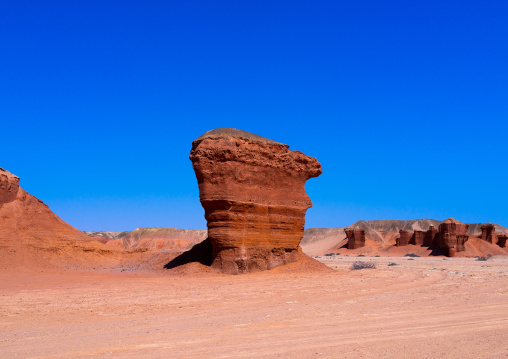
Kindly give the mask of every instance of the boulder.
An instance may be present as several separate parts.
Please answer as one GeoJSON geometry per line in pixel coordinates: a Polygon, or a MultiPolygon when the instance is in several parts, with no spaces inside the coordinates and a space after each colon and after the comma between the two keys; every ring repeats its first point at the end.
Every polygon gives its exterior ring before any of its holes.
{"type": "Polygon", "coordinates": [[[313,205],[305,190],[305,184],[308,179],[319,176],[322,172],[321,166],[315,158],[307,156],[298,151],[291,151],[288,146],[257,135],[236,129],[212,129],[199,137],[193,142],[190,156],[198,183],[201,203],[205,211],[209,239],[213,248],[212,259],[212,267],[222,272],[236,274],[271,269],[297,260],[300,240],[303,236],[306,210],[313,205]]]}

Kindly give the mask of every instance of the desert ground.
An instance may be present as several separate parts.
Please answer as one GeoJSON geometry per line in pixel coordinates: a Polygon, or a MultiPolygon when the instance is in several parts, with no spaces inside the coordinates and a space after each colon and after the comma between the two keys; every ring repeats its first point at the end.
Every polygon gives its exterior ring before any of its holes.
{"type": "Polygon", "coordinates": [[[234,276],[204,272],[188,274],[171,271],[162,272],[110,271],[60,271],[45,269],[35,272],[21,269],[0,271],[0,358],[385,358],[508,358],[508,256],[496,256],[484,261],[467,258],[421,257],[355,257],[335,256],[317,258],[334,270],[304,272],[288,269],[234,276]],[[352,263],[358,260],[375,263],[376,269],[350,270],[352,263]]]}

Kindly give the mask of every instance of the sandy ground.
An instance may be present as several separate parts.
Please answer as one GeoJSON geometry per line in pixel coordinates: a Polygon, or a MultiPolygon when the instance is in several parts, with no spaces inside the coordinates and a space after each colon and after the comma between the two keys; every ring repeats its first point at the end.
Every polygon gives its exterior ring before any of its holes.
{"type": "Polygon", "coordinates": [[[0,272],[0,358],[504,358],[508,357],[508,257],[500,256],[484,262],[466,258],[373,258],[321,257],[321,261],[337,270],[331,273],[277,274],[269,272],[237,276],[206,274],[198,276],[182,276],[135,272],[8,272],[0,272]],[[357,260],[376,262],[376,269],[350,270],[351,263],[357,260]]]}

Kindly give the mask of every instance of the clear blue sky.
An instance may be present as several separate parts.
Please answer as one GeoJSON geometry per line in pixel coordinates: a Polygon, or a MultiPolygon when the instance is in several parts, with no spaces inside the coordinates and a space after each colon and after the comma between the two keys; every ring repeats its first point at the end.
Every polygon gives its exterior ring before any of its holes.
{"type": "Polygon", "coordinates": [[[360,219],[456,218],[466,222],[492,221],[508,227],[508,3],[504,1],[56,1],[19,1],[3,2],[0,13],[0,166],[21,177],[21,186],[50,206],[63,219],[82,230],[131,230],[138,227],[206,228],[194,173],[188,157],[192,140],[208,130],[221,127],[239,128],[286,144],[318,159],[323,167],[323,175],[307,182],[307,191],[315,206],[307,214],[307,227],[346,226],[360,219]]]}

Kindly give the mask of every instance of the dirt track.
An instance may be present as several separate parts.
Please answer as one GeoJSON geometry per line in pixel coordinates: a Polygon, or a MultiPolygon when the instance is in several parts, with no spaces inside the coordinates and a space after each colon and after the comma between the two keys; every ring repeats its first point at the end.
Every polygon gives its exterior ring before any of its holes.
{"type": "Polygon", "coordinates": [[[0,273],[0,358],[305,358],[506,358],[508,354],[508,257],[497,257],[484,262],[462,258],[365,258],[327,257],[320,260],[337,269],[334,273],[276,274],[269,272],[251,275],[231,276],[209,274],[198,276],[172,276],[146,273],[78,272],[0,273]],[[375,261],[378,268],[352,271],[348,268],[354,260],[375,261]]]}

